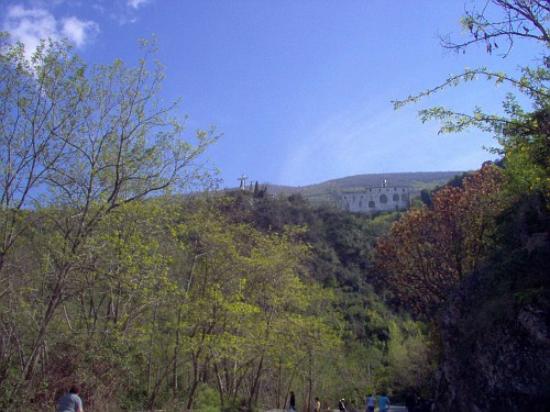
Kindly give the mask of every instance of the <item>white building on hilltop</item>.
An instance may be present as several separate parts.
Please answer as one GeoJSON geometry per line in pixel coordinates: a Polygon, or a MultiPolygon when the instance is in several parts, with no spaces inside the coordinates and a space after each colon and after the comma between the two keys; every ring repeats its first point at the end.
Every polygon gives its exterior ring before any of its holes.
{"type": "Polygon", "coordinates": [[[410,195],[411,189],[408,187],[388,187],[384,179],[384,184],[380,187],[374,187],[362,189],[342,191],[339,201],[339,207],[350,212],[357,212],[371,214],[378,212],[404,210],[408,209],[410,205],[410,195]]]}

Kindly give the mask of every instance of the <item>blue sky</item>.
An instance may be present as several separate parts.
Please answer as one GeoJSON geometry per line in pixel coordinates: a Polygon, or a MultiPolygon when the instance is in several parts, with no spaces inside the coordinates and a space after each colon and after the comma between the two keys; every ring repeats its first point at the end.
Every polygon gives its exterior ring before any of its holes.
{"type": "Polygon", "coordinates": [[[416,114],[419,109],[435,104],[443,104],[459,110],[469,110],[476,104],[496,112],[505,90],[484,82],[452,90],[413,106],[394,111],[390,102],[432,86],[467,67],[487,66],[500,70],[515,71],[518,64],[526,64],[534,51],[518,46],[507,59],[486,55],[480,48],[459,56],[441,49],[437,34],[453,33],[461,37],[459,22],[465,3],[459,0],[364,0],[360,1],[296,0],[197,0],[193,1],[175,0],[3,0],[0,5],[0,26],[32,49],[40,37],[69,38],[87,62],[107,63],[118,57],[132,64],[138,56],[138,39],[155,35],[159,46],[158,59],[167,67],[163,97],[170,100],[182,97],[182,112],[189,116],[187,123],[189,131],[214,125],[223,137],[205,156],[220,169],[225,186],[234,186],[241,172],[260,182],[301,185],[354,174],[414,171],[463,170],[477,168],[485,160],[493,157],[481,147],[495,145],[492,137],[476,131],[455,135],[437,135],[437,123],[421,124],[416,114]]]}

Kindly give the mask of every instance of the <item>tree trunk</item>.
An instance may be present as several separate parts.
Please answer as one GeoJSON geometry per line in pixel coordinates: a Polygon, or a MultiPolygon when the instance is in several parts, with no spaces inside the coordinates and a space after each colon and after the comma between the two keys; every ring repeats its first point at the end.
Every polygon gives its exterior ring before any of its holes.
{"type": "Polygon", "coordinates": [[[176,333],[176,341],[174,349],[173,373],[173,395],[175,399],[177,397],[178,387],[178,366],[179,356],[180,336],[181,332],[180,331],[181,311],[181,307],[178,306],[177,318],[176,333]]]}
{"type": "Polygon", "coordinates": [[[252,405],[255,397],[256,399],[257,397],[257,393],[259,389],[259,385],[261,374],[263,370],[264,355],[262,355],[260,359],[252,385],[250,390],[249,397],[247,403],[249,409],[252,410],[252,405]]]}

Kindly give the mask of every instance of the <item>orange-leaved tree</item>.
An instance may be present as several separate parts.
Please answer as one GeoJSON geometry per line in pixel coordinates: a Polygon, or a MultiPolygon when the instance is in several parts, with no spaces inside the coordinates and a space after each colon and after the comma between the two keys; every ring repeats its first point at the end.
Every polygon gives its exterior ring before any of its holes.
{"type": "Polygon", "coordinates": [[[459,186],[446,185],[434,193],[432,206],[409,210],[399,221],[395,222],[389,233],[378,241],[375,253],[375,263],[381,283],[392,292],[397,302],[411,309],[421,315],[430,315],[443,302],[454,287],[462,278],[477,268],[487,253],[491,249],[496,217],[504,206],[504,202],[499,195],[504,179],[502,170],[493,164],[487,163],[479,170],[465,177],[459,186]]]}

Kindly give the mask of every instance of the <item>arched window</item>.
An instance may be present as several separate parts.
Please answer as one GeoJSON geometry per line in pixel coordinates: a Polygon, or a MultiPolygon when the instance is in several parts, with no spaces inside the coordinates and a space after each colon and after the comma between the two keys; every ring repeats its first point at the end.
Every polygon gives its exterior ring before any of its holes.
{"type": "Polygon", "coordinates": [[[383,195],[380,195],[380,202],[384,204],[386,204],[388,200],[387,196],[385,194],[381,194],[383,195]]]}
{"type": "Polygon", "coordinates": [[[393,196],[393,200],[394,202],[398,202],[399,200],[399,196],[398,194],[394,194],[393,196]]]}
{"type": "Polygon", "coordinates": [[[371,200],[368,204],[369,208],[375,208],[375,202],[371,200]]]}

